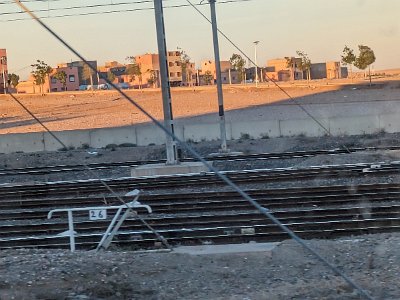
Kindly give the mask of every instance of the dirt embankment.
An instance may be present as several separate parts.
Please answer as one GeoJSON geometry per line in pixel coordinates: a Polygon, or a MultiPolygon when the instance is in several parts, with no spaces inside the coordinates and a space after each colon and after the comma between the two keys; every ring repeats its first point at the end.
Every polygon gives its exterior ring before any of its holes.
{"type": "MultiPolygon", "coordinates": [[[[14,95],[53,131],[66,130],[111,127],[116,127],[148,122],[149,120],[126,100],[121,97],[116,91],[98,91],[94,92],[76,92],[54,93],[43,96],[35,95],[14,95]]],[[[194,90],[188,89],[175,89],[172,93],[174,119],[185,118],[218,113],[218,103],[215,87],[201,87],[194,90]]],[[[227,111],[280,103],[285,103],[289,100],[286,95],[276,88],[265,86],[257,89],[253,87],[228,87],[224,88],[225,107],[227,111]]],[[[0,134],[44,131],[42,127],[15,102],[10,96],[0,94],[0,134]]],[[[148,91],[142,92],[133,90],[125,92],[146,110],[158,119],[162,119],[163,115],[161,95],[160,91],[148,91]]],[[[321,86],[311,89],[307,87],[287,87],[288,92],[295,98],[320,94],[333,93],[341,87],[335,86],[321,86]]]]}
{"type": "MultiPolygon", "coordinates": [[[[23,250],[1,251],[0,256],[0,299],[32,300],[37,299],[98,299],[150,299],[154,300],[175,299],[221,299],[283,300],[328,299],[332,300],[361,299],[355,291],[313,257],[292,241],[285,241],[271,252],[207,255],[195,256],[184,254],[163,253],[143,254],[122,251],[97,253],[89,252],[77,252],[73,254],[66,251],[48,250],[23,250]]],[[[350,239],[345,238],[334,241],[308,241],[309,244],[371,294],[374,299],[394,300],[400,298],[400,289],[398,282],[400,271],[399,234],[379,234],[350,239]]]]}

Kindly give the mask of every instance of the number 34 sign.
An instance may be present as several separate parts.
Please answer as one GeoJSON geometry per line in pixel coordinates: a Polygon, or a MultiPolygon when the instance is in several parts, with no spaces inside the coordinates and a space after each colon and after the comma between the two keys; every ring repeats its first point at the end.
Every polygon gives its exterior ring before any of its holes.
{"type": "Polygon", "coordinates": [[[107,218],[107,210],[102,210],[98,209],[100,210],[89,210],[89,219],[92,220],[103,220],[107,218]]]}

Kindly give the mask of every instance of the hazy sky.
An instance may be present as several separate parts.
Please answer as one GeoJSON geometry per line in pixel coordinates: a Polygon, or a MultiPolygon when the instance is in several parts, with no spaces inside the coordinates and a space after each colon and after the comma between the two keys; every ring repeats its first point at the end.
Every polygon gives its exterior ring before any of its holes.
{"type": "MultiPolygon", "coordinates": [[[[377,57],[374,67],[378,69],[400,67],[398,55],[400,49],[399,30],[399,22],[400,0],[252,0],[252,1],[217,5],[219,27],[251,57],[255,57],[253,41],[260,40],[258,48],[258,65],[266,65],[266,59],[294,55],[297,49],[307,52],[313,62],[332,60],[339,60],[341,52],[345,44],[355,48],[360,44],[366,44],[374,50],[377,57]]],[[[100,64],[108,60],[117,60],[124,63],[125,56],[157,51],[155,29],[154,10],[45,19],[46,23],[88,59],[97,59],[100,64]]],[[[77,59],[71,53],[32,20],[16,21],[12,22],[8,20],[27,16],[6,13],[20,11],[10,0],[0,0],[0,48],[6,48],[8,52],[9,71],[18,73],[24,77],[30,70],[28,66],[40,58],[51,65],[77,59]]],[[[211,27],[192,7],[165,9],[165,21],[168,49],[173,50],[179,47],[185,50],[197,64],[202,60],[213,58],[211,27]]],[[[73,14],[87,12],[151,7],[152,3],[133,4],[118,6],[111,3],[139,2],[137,0],[28,0],[25,5],[34,10],[44,10],[75,6],[86,6],[96,4],[107,4],[103,8],[77,9],[64,11],[56,10],[39,12],[39,16],[51,16],[59,14],[73,14]]],[[[221,58],[227,60],[236,50],[220,36],[221,58]]],[[[164,5],[186,4],[186,0],[164,0],[164,5]]],[[[209,6],[198,7],[209,16],[209,6]]],[[[201,0],[191,0],[197,4],[201,0]]]]}

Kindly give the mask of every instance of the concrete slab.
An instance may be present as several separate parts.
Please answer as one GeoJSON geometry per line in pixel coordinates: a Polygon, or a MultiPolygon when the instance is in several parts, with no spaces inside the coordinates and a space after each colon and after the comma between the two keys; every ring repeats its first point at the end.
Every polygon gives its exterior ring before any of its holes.
{"type": "Polygon", "coordinates": [[[0,135],[0,153],[28,152],[38,152],[44,150],[43,133],[39,132],[37,133],[24,133],[8,134],[0,135]]]}
{"type": "Polygon", "coordinates": [[[241,253],[261,252],[268,253],[272,254],[272,250],[281,243],[275,242],[277,243],[255,243],[237,244],[215,245],[188,246],[184,246],[175,248],[171,253],[176,253],[194,255],[226,254],[241,253]]]}
{"type": "Polygon", "coordinates": [[[330,126],[331,134],[335,136],[340,135],[345,135],[366,134],[370,134],[378,132],[380,130],[379,119],[378,115],[369,115],[365,116],[361,116],[330,118],[330,126]]]}
{"type": "MultiPolygon", "coordinates": [[[[90,134],[88,130],[73,130],[69,131],[62,131],[54,132],[55,136],[68,147],[78,148],[84,145],[90,145],[90,134]]],[[[64,147],[53,137],[53,136],[46,132],[44,134],[44,151],[56,151],[64,147]]]]}
{"type": "Polygon", "coordinates": [[[211,153],[206,156],[211,158],[215,157],[233,157],[241,155],[245,155],[244,154],[243,152],[238,152],[231,151],[227,152],[221,152],[211,153]]]}
{"type": "Polygon", "coordinates": [[[131,169],[131,176],[134,177],[150,176],[165,175],[174,175],[181,174],[198,173],[210,171],[200,162],[184,162],[177,165],[156,164],[152,164],[144,165],[131,169]]]}
{"type": "MultiPolygon", "coordinates": [[[[317,137],[325,135],[326,131],[314,120],[310,118],[306,119],[281,120],[279,122],[281,134],[283,136],[293,136],[300,135],[304,134],[306,136],[313,137],[317,137]]],[[[325,128],[329,130],[329,121],[326,119],[317,119],[325,128]]]]}
{"type": "Polygon", "coordinates": [[[90,146],[94,148],[100,148],[105,147],[110,144],[114,144],[119,145],[125,143],[138,144],[134,125],[129,127],[109,128],[95,129],[90,131],[90,146]]]}
{"type": "Polygon", "coordinates": [[[166,141],[166,136],[165,132],[160,129],[160,128],[153,124],[148,124],[144,125],[136,126],[137,144],[138,146],[159,145],[164,144],[166,141]]]}
{"type": "Polygon", "coordinates": [[[399,114],[381,114],[383,115],[379,115],[379,126],[380,130],[383,130],[389,133],[391,133],[400,132],[400,125],[399,114]]]}
{"type": "MultiPolygon", "coordinates": [[[[199,142],[203,141],[220,140],[220,126],[218,122],[214,123],[206,123],[188,124],[184,125],[184,140],[187,141],[199,142]]],[[[228,140],[232,139],[231,138],[231,126],[227,121],[226,126],[226,135],[228,140]]]]}
{"type": "Polygon", "coordinates": [[[232,122],[232,139],[239,139],[243,137],[243,135],[247,134],[252,138],[268,138],[279,137],[280,135],[279,125],[279,121],[275,120],[267,121],[254,121],[250,120],[245,122],[232,122]]]}

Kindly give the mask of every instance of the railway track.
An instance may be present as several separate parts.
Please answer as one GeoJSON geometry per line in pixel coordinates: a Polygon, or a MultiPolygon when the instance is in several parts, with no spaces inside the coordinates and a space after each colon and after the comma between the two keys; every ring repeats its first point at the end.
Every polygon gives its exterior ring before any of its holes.
{"type": "MultiPolygon", "coordinates": [[[[320,150],[287,152],[279,153],[270,153],[252,154],[246,155],[242,154],[228,155],[216,155],[204,158],[210,161],[236,161],[259,160],[284,159],[307,157],[311,157],[319,155],[339,155],[365,151],[396,150],[400,150],[400,146],[390,146],[388,147],[364,147],[344,149],[320,150]]],[[[68,172],[77,172],[84,171],[88,168],[81,164],[72,164],[70,165],[56,165],[52,166],[32,167],[7,169],[0,169],[0,176],[25,175],[44,175],[53,173],[68,172]]],[[[165,160],[150,160],[146,161],[130,161],[107,163],[91,163],[87,165],[91,170],[105,170],[115,168],[126,168],[135,167],[146,164],[150,164],[165,163],[165,160]]],[[[182,158],[181,161],[186,162],[196,161],[194,158],[182,158]]]]}
{"type": "MultiPolygon", "coordinates": [[[[329,238],[347,235],[396,231],[400,230],[400,187],[396,184],[358,185],[357,190],[348,186],[330,186],[314,188],[271,189],[267,190],[248,190],[249,194],[270,210],[283,222],[303,238],[329,238]]],[[[152,206],[154,214],[141,216],[173,245],[183,244],[226,243],[254,241],[277,241],[287,238],[278,227],[257,212],[245,201],[232,192],[208,192],[204,193],[145,195],[141,198],[141,202],[152,206]]],[[[14,220],[0,223],[0,248],[39,247],[68,248],[68,238],[56,235],[68,229],[65,216],[59,214],[59,219],[51,220],[44,219],[50,209],[66,206],[91,206],[105,200],[111,204],[117,200],[112,197],[85,197],[80,198],[66,197],[55,199],[0,200],[0,220],[14,220]]],[[[144,248],[154,247],[156,240],[153,234],[137,220],[127,220],[121,229],[115,244],[144,248]]],[[[76,214],[77,246],[81,248],[93,248],[100,239],[109,222],[101,221],[90,222],[84,214],[76,214]]]]}
{"type": "MultiPolygon", "coordinates": [[[[230,171],[222,172],[233,181],[238,184],[278,182],[334,178],[347,178],[365,176],[387,176],[391,174],[397,174],[400,170],[400,165],[397,161],[392,163],[366,164],[365,163],[355,164],[324,166],[301,168],[263,169],[256,170],[230,171]]],[[[32,185],[6,185],[0,186],[0,199],[10,199],[14,198],[21,199],[40,197],[56,197],[62,195],[71,195],[78,196],[103,193],[108,194],[109,192],[99,180],[80,180],[76,181],[69,181],[46,183],[40,183],[32,185]]],[[[174,175],[131,178],[109,179],[104,180],[114,191],[118,192],[127,191],[133,189],[149,189],[191,187],[199,186],[223,184],[219,178],[213,173],[209,172],[198,174],[174,175]]]]}

